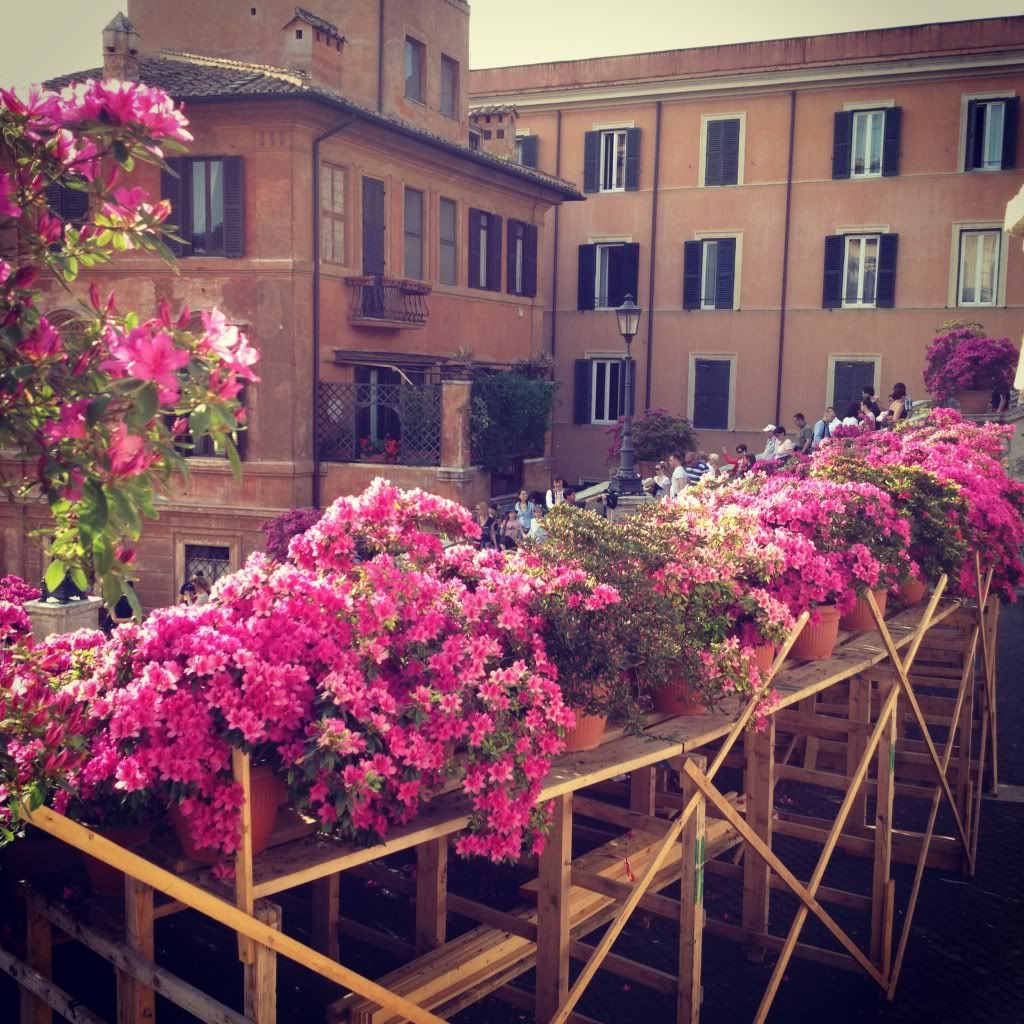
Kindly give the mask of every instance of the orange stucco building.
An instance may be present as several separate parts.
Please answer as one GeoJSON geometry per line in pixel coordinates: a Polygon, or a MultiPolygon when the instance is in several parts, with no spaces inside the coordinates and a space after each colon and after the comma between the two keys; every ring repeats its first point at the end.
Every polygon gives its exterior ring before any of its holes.
{"type": "Polygon", "coordinates": [[[1015,17],[472,71],[471,109],[513,111],[519,156],[543,170],[578,183],[589,201],[551,210],[543,238],[553,257],[541,281],[560,391],[554,426],[553,467],[571,478],[600,479],[606,475],[606,424],[619,416],[622,344],[610,308],[631,291],[645,312],[636,342],[636,409],[662,407],[691,416],[707,451],[745,440],[760,449],[764,425],[780,422],[791,428],[797,410],[815,420],[827,403],[842,407],[869,382],[883,399],[898,380],[920,399],[925,350],[939,323],[955,318],[978,320],[995,336],[1020,337],[1024,304],[1024,255],[1002,232],[1004,206],[1024,182],[1024,157],[1018,140],[1019,98],[1024,85],[1024,18],[1015,17]]]}
{"type": "MultiPolygon", "coordinates": [[[[399,484],[425,486],[469,504],[490,494],[490,477],[473,466],[467,438],[469,383],[443,371],[450,356],[470,350],[478,363],[504,365],[540,355],[545,348],[543,307],[536,295],[538,236],[551,205],[581,197],[572,184],[469,148],[466,81],[469,7],[459,0],[317,0],[315,13],[281,1],[132,0],[104,35],[104,72],[160,86],[184,105],[195,140],[186,155],[171,161],[176,176],[141,166],[133,181],[172,200],[172,219],[183,239],[177,273],[157,259],[131,255],[80,277],[75,290],[83,295],[91,282],[116,290],[119,308],[148,314],[162,297],[197,312],[216,307],[245,329],[261,352],[259,384],[247,389],[244,479],[236,484],[224,459],[203,448],[192,453],[190,482],[177,482],[144,530],[138,558],[138,594],[147,607],[171,603],[183,579],[197,568],[218,576],[264,545],[261,522],[292,506],[319,505],[361,489],[382,469],[370,462],[389,437],[400,443],[399,462],[386,471],[399,484]]],[[[44,507],[29,504],[0,510],[3,569],[35,580],[41,575],[41,549],[26,534],[46,522],[44,507]]],[[[55,285],[43,310],[57,316],[74,301],[55,285]]],[[[54,85],[105,73],[97,68],[66,76],[54,85]]],[[[538,459],[528,472],[546,480],[547,460],[538,459]]]]}

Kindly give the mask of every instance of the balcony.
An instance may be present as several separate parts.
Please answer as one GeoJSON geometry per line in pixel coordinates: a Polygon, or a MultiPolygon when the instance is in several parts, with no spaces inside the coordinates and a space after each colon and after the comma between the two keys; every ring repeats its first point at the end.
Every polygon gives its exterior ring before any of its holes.
{"type": "Polygon", "coordinates": [[[421,281],[389,278],[379,275],[348,276],[345,280],[346,284],[352,291],[352,300],[349,316],[350,323],[366,327],[390,329],[417,329],[425,326],[429,313],[425,297],[431,293],[431,287],[421,281]]]}

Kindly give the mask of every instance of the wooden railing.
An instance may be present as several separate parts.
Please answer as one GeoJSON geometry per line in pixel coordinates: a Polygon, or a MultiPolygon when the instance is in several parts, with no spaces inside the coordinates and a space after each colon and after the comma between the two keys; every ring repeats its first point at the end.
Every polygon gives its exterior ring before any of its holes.
{"type": "Polygon", "coordinates": [[[425,298],[433,291],[430,286],[420,281],[390,278],[379,275],[363,275],[345,278],[346,284],[352,291],[352,300],[349,317],[351,322],[365,325],[398,328],[420,328],[426,324],[429,313],[425,298]]]}

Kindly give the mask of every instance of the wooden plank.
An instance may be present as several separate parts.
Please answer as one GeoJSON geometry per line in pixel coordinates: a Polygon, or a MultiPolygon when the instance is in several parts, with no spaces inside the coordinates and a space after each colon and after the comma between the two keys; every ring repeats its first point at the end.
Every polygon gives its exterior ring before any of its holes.
{"type": "Polygon", "coordinates": [[[654,816],[656,808],[655,798],[656,788],[656,772],[654,764],[634,770],[630,775],[630,809],[643,814],[654,816]]]}
{"type": "Polygon", "coordinates": [[[671,822],[647,812],[642,813],[634,810],[630,810],[587,796],[578,795],[574,797],[574,813],[606,822],[628,829],[642,830],[654,834],[665,834],[671,827],[671,822]]]}
{"type": "MultiPolygon", "coordinates": [[[[749,731],[744,740],[746,759],[745,777],[746,817],[748,825],[770,848],[772,842],[772,820],[774,804],[775,754],[775,738],[774,721],[770,717],[767,728],[763,732],[749,731]]],[[[769,930],[770,890],[770,868],[761,858],[745,856],[743,863],[742,925],[752,934],[767,934],[769,930]]],[[[747,951],[748,960],[762,962],[765,952],[764,945],[752,942],[747,951]]]]}
{"type": "MultiPolygon", "coordinates": [[[[610,897],[621,903],[630,896],[632,885],[578,869],[574,867],[571,872],[572,884],[610,897]]],[[[679,919],[679,905],[676,900],[648,892],[641,900],[639,906],[643,909],[662,917],[675,921],[679,919]]],[[[662,888],[670,884],[678,873],[678,864],[664,872],[651,885],[652,889],[662,888]]]]}
{"type": "MultiPolygon", "coordinates": [[[[50,922],[33,907],[29,906],[27,911],[26,940],[27,969],[40,978],[48,980],[52,978],[53,936],[50,922]]],[[[52,1003],[42,996],[40,992],[49,992],[48,987],[34,984],[22,984],[20,990],[20,1019],[23,1024],[52,1024],[52,1003]]]]}
{"type": "MultiPolygon", "coordinates": [[[[56,1009],[69,1024],[107,1024],[102,1019],[80,1003],[46,977],[41,973],[0,946],[0,969],[17,982],[22,993],[28,993],[33,1001],[45,1006],[52,1016],[52,1009],[56,1009]]],[[[21,1017],[22,1024],[33,1024],[42,1018],[21,1017]]]]}
{"type": "Polygon", "coordinates": [[[120,847],[82,825],[64,817],[43,806],[32,810],[23,806],[22,811],[27,821],[76,848],[97,857],[224,925],[270,948],[335,983],[390,1006],[416,1024],[444,1024],[436,1016],[286,935],[243,913],[234,906],[185,879],[179,877],[120,847]]]}
{"type": "Polygon", "coordinates": [[[205,1024],[251,1024],[245,1017],[220,1003],[166,969],[146,959],[123,943],[80,921],[63,907],[49,900],[23,884],[21,891],[28,904],[52,925],[87,947],[120,970],[128,974],[205,1024]]]}
{"type": "MultiPolygon", "coordinates": [[[[898,695],[888,719],[885,723],[877,747],[877,771],[875,813],[875,836],[872,884],[871,956],[885,977],[888,973],[888,953],[886,949],[886,935],[891,935],[892,922],[886,913],[891,908],[885,898],[891,879],[893,812],[894,800],[897,729],[896,713],[899,702],[898,695]]],[[[886,695],[893,684],[887,684],[886,695]]]]}
{"type": "MultiPolygon", "coordinates": [[[[273,949],[258,943],[252,943],[253,956],[251,962],[245,963],[243,970],[244,1014],[255,1024],[277,1024],[277,955],[273,949]]],[[[282,922],[280,906],[261,899],[254,909],[254,914],[259,921],[276,931],[280,931],[282,922]]]]}
{"type": "Polygon", "coordinates": [[[689,778],[683,777],[683,798],[696,799],[696,808],[680,835],[680,860],[681,864],[680,897],[678,908],[680,930],[677,995],[677,1024],[699,1024],[701,1003],[702,941],[704,922],[704,873],[706,850],[706,834],[705,799],[689,778]]]}
{"type": "Polygon", "coordinates": [[[415,938],[417,955],[443,945],[446,940],[448,860],[448,837],[439,837],[417,847],[417,865],[415,911],[415,938]]]}
{"type": "MultiPolygon", "coordinates": [[[[850,721],[860,723],[867,727],[864,731],[849,735],[846,750],[845,784],[841,787],[845,791],[849,784],[849,779],[862,759],[868,737],[866,732],[870,729],[871,715],[872,679],[864,675],[859,675],[850,680],[848,711],[850,721]]],[[[866,793],[860,792],[856,797],[850,816],[852,823],[863,825],[866,817],[866,793]]]]}
{"type": "MultiPolygon", "coordinates": [[[[125,904],[125,945],[146,961],[154,962],[155,954],[153,906],[153,889],[125,873],[124,880],[125,904]]],[[[155,1016],[155,994],[152,989],[128,972],[118,969],[116,973],[117,983],[117,1024],[151,1024],[155,1016]]]]}
{"type": "Polygon", "coordinates": [[[568,990],[569,958],[569,897],[572,855],[572,796],[557,797],[553,803],[552,823],[545,847],[541,854],[537,906],[537,958],[535,992],[536,1019],[543,1022],[551,1019],[565,1000],[568,990]]]}
{"type": "Polygon", "coordinates": [[[316,949],[333,960],[338,960],[340,954],[338,925],[340,917],[340,873],[323,877],[314,881],[311,888],[312,910],[312,945],[316,949]]]}
{"type": "MultiPolygon", "coordinates": [[[[235,905],[244,913],[252,917],[254,904],[253,883],[251,763],[248,753],[232,747],[232,770],[235,782],[242,787],[243,799],[239,812],[241,837],[235,856],[235,905]]],[[[252,964],[255,960],[256,954],[254,946],[248,938],[238,935],[238,957],[244,964],[252,964]]]]}

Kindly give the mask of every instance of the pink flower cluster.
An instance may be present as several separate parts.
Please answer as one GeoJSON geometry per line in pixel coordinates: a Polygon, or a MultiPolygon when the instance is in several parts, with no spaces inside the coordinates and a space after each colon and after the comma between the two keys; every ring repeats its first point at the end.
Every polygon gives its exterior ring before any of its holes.
{"type": "Polygon", "coordinates": [[[924,382],[929,392],[939,401],[944,402],[961,391],[974,390],[991,390],[997,387],[1008,387],[1018,362],[1019,350],[1008,338],[998,339],[983,337],[970,327],[961,327],[936,336],[927,350],[924,382]]]}

